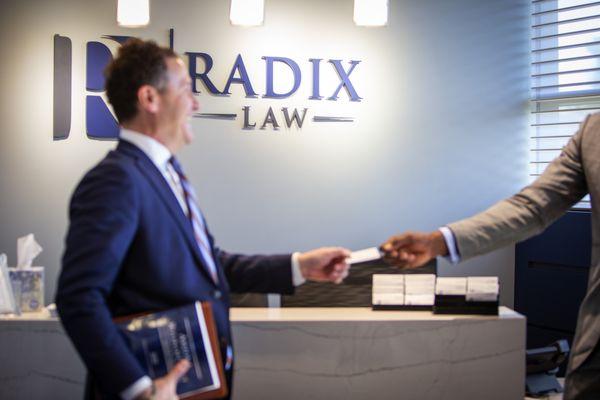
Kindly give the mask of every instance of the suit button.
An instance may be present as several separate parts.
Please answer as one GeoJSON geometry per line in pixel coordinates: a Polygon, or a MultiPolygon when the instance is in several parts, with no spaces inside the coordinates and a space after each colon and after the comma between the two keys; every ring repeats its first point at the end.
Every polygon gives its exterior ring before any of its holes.
{"type": "Polygon", "coordinates": [[[219,290],[215,290],[213,293],[214,298],[218,300],[219,299],[222,297],[222,292],[219,290]]]}

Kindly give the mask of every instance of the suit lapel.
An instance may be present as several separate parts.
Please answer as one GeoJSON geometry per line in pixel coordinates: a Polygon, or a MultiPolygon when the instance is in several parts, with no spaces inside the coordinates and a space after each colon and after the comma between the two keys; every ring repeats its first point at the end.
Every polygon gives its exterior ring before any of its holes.
{"type": "Polygon", "coordinates": [[[136,159],[136,164],[141,173],[150,183],[169,211],[178,226],[182,231],[197,261],[201,266],[201,270],[212,284],[216,285],[210,274],[198,247],[193,231],[192,225],[184,213],[180,205],[171,188],[153,162],[148,158],[146,154],[135,146],[125,141],[119,141],[117,148],[118,151],[131,155],[136,159]]]}

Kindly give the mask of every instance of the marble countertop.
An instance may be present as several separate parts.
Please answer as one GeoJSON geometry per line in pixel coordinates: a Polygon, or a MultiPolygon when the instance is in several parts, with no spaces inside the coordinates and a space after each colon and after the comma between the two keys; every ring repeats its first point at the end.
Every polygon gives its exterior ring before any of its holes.
{"type": "Polygon", "coordinates": [[[473,315],[438,315],[434,314],[430,311],[375,311],[368,307],[360,308],[293,308],[232,308],[230,318],[232,322],[271,321],[389,321],[402,321],[400,320],[412,321],[435,320],[440,321],[472,319],[501,319],[524,318],[523,316],[506,307],[499,307],[499,316],[473,315]]]}
{"type": "MultiPolygon", "coordinates": [[[[440,321],[474,319],[482,320],[489,319],[502,319],[525,318],[521,315],[506,307],[499,307],[499,316],[473,315],[436,315],[429,311],[375,311],[368,307],[358,308],[261,308],[247,308],[231,308],[230,318],[232,322],[255,322],[264,321],[268,322],[285,321],[395,321],[412,321],[435,320],[440,321]]],[[[0,316],[0,321],[58,321],[57,317],[51,317],[47,311],[38,313],[25,313],[20,316],[10,315],[0,316]]]]}
{"type": "Polygon", "coordinates": [[[49,312],[45,311],[40,312],[30,313],[24,313],[20,315],[10,314],[0,315],[0,321],[17,321],[21,322],[26,321],[58,321],[58,317],[51,317],[49,312]]]}
{"type": "MultiPolygon", "coordinates": [[[[366,308],[231,308],[232,331],[236,345],[236,379],[234,399],[257,400],[272,398],[285,398],[291,400],[343,398],[349,400],[360,400],[373,397],[382,400],[404,398],[435,400],[444,399],[483,399],[490,400],[523,399],[525,368],[525,317],[505,307],[500,307],[498,316],[466,315],[435,315],[429,311],[376,311],[366,308]]],[[[0,371],[0,398],[45,399],[49,393],[60,399],[81,398],[84,389],[85,368],[58,320],[46,311],[42,313],[0,317],[0,358],[4,363],[0,371]]]]}

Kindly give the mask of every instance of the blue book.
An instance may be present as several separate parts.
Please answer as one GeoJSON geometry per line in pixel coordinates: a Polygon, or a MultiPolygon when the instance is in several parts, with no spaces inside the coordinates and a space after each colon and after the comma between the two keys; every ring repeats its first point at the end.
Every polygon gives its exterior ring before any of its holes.
{"type": "Polygon", "coordinates": [[[227,395],[227,388],[211,306],[209,302],[196,302],[189,305],[164,311],[136,316],[119,318],[114,320],[130,348],[149,376],[152,380],[164,376],[179,360],[186,359],[190,362],[191,368],[180,380],[177,387],[177,393],[180,399],[196,400],[221,398],[227,395]]]}

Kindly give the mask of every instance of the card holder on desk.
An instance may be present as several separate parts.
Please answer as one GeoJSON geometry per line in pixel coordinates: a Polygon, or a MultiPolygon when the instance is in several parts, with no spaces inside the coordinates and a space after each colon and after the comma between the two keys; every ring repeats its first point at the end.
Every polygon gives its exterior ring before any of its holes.
{"type": "Polygon", "coordinates": [[[434,305],[390,305],[372,304],[372,310],[381,311],[432,311],[434,305]]]}
{"type": "Polygon", "coordinates": [[[499,281],[497,277],[441,277],[437,279],[435,301],[433,309],[434,314],[464,314],[487,315],[498,315],[499,299],[499,281]]]}
{"type": "Polygon", "coordinates": [[[465,295],[440,295],[436,294],[435,299],[435,303],[433,309],[434,314],[462,314],[485,315],[498,315],[499,303],[498,299],[490,301],[467,301],[465,295]]]}
{"type": "Polygon", "coordinates": [[[226,396],[228,392],[219,345],[218,337],[210,303],[199,301],[189,305],[159,312],[115,318],[115,322],[129,347],[145,369],[152,380],[165,375],[177,361],[187,358],[191,365],[190,369],[177,384],[177,395],[184,400],[196,400],[217,399],[226,396]]]}
{"type": "Polygon", "coordinates": [[[396,274],[373,274],[372,297],[372,310],[409,310],[432,311],[434,302],[435,280],[436,276],[433,274],[416,274],[412,275],[396,274]]]}

